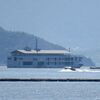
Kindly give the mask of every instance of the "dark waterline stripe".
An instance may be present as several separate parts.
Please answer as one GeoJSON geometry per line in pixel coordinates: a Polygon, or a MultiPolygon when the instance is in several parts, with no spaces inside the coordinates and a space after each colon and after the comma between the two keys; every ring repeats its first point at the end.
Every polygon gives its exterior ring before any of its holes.
{"type": "Polygon", "coordinates": [[[2,78],[1,77],[0,82],[100,82],[100,79],[84,79],[70,78],[35,78],[27,79],[13,78],[2,78]]]}

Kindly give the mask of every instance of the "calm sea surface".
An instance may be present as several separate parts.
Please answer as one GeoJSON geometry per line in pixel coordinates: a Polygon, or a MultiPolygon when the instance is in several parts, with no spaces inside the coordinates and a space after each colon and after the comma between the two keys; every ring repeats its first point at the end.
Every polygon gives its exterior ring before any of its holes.
{"type": "MultiPolygon", "coordinates": [[[[100,100],[100,82],[0,82],[0,100],[100,100]]],[[[92,71],[88,70],[87,72],[85,71],[77,72],[67,71],[65,72],[61,70],[63,69],[12,69],[0,68],[0,78],[100,78],[100,72],[98,71],[92,71]]]]}

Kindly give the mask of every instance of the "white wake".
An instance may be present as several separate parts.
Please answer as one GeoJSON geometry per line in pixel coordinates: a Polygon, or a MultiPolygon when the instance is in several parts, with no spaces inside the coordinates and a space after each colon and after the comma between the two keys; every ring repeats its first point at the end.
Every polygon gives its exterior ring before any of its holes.
{"type": "Polygon", "coordinates": [[[75,71],[74,71],[70,69],[63,69],[59,71],[61,72],[100,72],[100,70],[98,69],[82,69],[76,68],[75,71]]]}

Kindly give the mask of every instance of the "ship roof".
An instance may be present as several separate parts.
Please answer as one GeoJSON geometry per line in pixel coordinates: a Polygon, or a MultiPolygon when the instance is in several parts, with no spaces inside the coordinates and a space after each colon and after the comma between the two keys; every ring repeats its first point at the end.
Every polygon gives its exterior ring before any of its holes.
{"type": "Polygon", "coordinates": [[[40,51],[32,50],[27,51],[29,50],[16,50],[11,53],[13,53],[17,52],[25,54],[38,54],[36,53],[41,54],[62,54],[71,53],[66,50],[38,50],[40,51]]]}

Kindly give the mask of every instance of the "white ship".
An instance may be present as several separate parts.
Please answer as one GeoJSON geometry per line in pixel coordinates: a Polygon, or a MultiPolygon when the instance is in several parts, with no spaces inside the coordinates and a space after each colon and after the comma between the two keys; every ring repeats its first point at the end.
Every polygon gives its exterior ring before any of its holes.
{"type": "Polygon", "coordinates": [[[12,51],[10,55],[7,60],[7,66],[10,68],[65,68],[63,67],[67,66],[76,67],[74,68],[84,66],[84,64],[83,57],[78,55],[74,55],[70,52],[66,50],[31,50],[30,48],[26,48],[23,50],[18,50],[12,51]]]}

